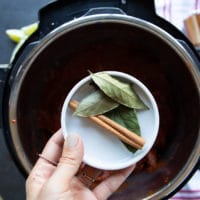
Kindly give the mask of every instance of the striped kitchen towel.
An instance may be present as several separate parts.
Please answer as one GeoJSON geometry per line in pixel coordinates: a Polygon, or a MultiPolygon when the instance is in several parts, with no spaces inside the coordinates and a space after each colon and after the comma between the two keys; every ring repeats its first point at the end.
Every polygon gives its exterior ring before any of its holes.
{"type": "Polygon", "coordinates": [[[200,200],[200,170],[198,170],[193,176],[187,184],[177,193],[170,199],[172,200],[200,200]]]}
{"type": "Polygon", "coordinates": [[[189,16],[200,9],[200,0],[154,0],[155,2],[156,11],[158,15],[164,18],[168,21],[175,25],[179,30],[184,31],[184,25],[183,21],[189,16]]]}
{"type": "MultiPolygon", "coordinates": [[[[175,26],[181,31],[185,33],[184,23],[183,23],[186,18],[197,12],[199,12],[200,8],[200,0],[154,0],[157,14],[173,24],[175,26]]],[[[177,193],[170,199],[172,200],[200,200],[200,170],[197,170],[188,183],[177,193]]]]}

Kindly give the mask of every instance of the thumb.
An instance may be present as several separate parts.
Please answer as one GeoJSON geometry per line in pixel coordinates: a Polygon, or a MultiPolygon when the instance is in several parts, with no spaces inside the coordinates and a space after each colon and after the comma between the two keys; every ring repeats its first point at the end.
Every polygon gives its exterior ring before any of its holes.
{"type": "Polygon", "coordinates": [[[54,173],[51,178],[52,183],[57,185],[57,186],[60,190],[64,190],[68,187],[71,180],[77,172],[79,168],[83,158],[83,144],[81,139],[80,136],[79,136],[75,134],[70,134],[66,139],[64,143],[62,155],[59,162],[57,167],[54,173]]]}

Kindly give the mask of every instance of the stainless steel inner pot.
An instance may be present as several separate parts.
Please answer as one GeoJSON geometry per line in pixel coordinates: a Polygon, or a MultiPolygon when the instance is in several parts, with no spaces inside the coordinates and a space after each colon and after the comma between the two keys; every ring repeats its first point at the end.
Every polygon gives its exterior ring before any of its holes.
{"type": "Polygon", "coordinates": [[[74,84],[87,75],[88,69],[94,72],[106,70],[116,70],[131,74],[143,82],[152,92],[158,104],[161,120],[158,140],[147,157],[142,162],[138,163],[137,168],[124,184],[110,199],[160,199],[169,197],[188,177],[197,165],[200,153],[200,134],[199,130],[200,120],[200,89],[199,73],[197,69],[198,62],[190,52],[178,41],[160,28],[143,20],[122,14],[98,14],[80,17],[59,27],[42,39],[39,43],[30,53],[18,69],[13,70],[14,76],[10,76],[10,88],[8,110],[8,121],[12,140],[17,156],[26,172],[29,173],[39,153],[48,139],[60,126],[60,115],[63,102],[65,97],[74,84]]]}

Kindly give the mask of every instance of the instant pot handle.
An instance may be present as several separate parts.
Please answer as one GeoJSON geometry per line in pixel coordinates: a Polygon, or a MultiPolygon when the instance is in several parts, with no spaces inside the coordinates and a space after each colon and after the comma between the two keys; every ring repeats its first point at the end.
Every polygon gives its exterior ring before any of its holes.
{"type": "Polygon", "coordinates": [[[89,9],[89,11],[84,14],[83,17],[86,16],[98,14],[109,14],[107,13],[112,14],[119,14],[126,15],[126,14],[122,9],[115,7],[98,7],[94,8],[89,9]]]}
{"type": "Polygon", "coordinates": [[[71,0],[65,1],[67,0],[60,0],[51,3],[47,5],[39,10],[39,19],[40,23],[39,25],[39,29],[37,33],[37,39],[39,40],[43,38],[47,34],[59,26],[69,21],[82,16],[87,15],[89,11],[91,15],[92,14],[98,14],[91,9],[95,8],[103,8],[106,10],[100,12],[106,13],[110,13],[125,14],[129,15],[150,21],[156,17],[155,11],[154,0],[99,0],[93,1],[95,0],[76,0],[78,1],[71,0]],[[109,8],[113,7],[113,9],[109,8]]]}
{"type": "Polygon", "coordinates": [[[0,99],[2,97],[3,93],[3,89],[5,85],[6,80],[11,67],[10,66],[9,64],[0,64],[0,99]]]}
{"type": "MultiPolygon", "coordinates": [[[[85,15],[90,10],[93,8],[103,7],[106,8],[110,7],[119,8],[121,13],[122,14],[126,13],[128,15],[142,19],[154,24],[171,34],[175,38],[183,40],[187,42],[191,48],[192,46],[188,40],[185,35],[169,22],[157,15],[156,12],[154,0],[94,0],[75,0],[77,1],[71,0],[58,0],[60,1],[55,1],[51,3],[40,9],[39,14],[39,22],[40,20],[38,31],[34,35],[33,40],[35,41],[40,40],[46,35],[53,30],[61,25],[74,19],[74,18],[78,18],[85,15]]],[[[120,13],[116,10],[112,11],[120,13]]],[[[109,13],[112,10],[108,9],[109,13]]]]}
{"type": "MultiPolygon", "coordinates": [[[[3,102],[4,90],[7,77],[10,69],[9,64],[0,64],[0,112],[1,116],[3,116],[3,102]]],[[[0,130],[3,129],[3,120],[2,122],[3,117],[1,117],[0,118],[0,130]]]]}

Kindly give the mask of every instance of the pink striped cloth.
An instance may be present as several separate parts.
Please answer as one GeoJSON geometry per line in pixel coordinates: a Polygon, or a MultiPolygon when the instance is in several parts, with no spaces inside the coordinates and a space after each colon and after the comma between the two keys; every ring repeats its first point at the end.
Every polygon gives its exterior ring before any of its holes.
{"type": "Polygon", "coordinates": [[[183,31],[184,29],[183,20],[185,19],[192,14],[200,9],[200,0],[154,0],[157,14],[164,18],[176,26],[178,29],[183,31]]]}
{"type": "Polygon", "coordinates": [[[177,193],[170,199],[172,200],[200,200],[200,171],[198,170],[193,176],[187,184],[177,193]]]}
{"type": "MultiPolygon", "coordinates": [[[[200,0],[153,0],[155,1],[156,11],[158,15],[164,18],[178,28],[179,30],[184,32],[184,25],[183,21],[189,16],[196,12],[200,9],[200,0]]],[[[177,193],[170,199],[172,200],[200,200],[200,170],[198,170],[193,176],[187,184],[177,193]]]]}

